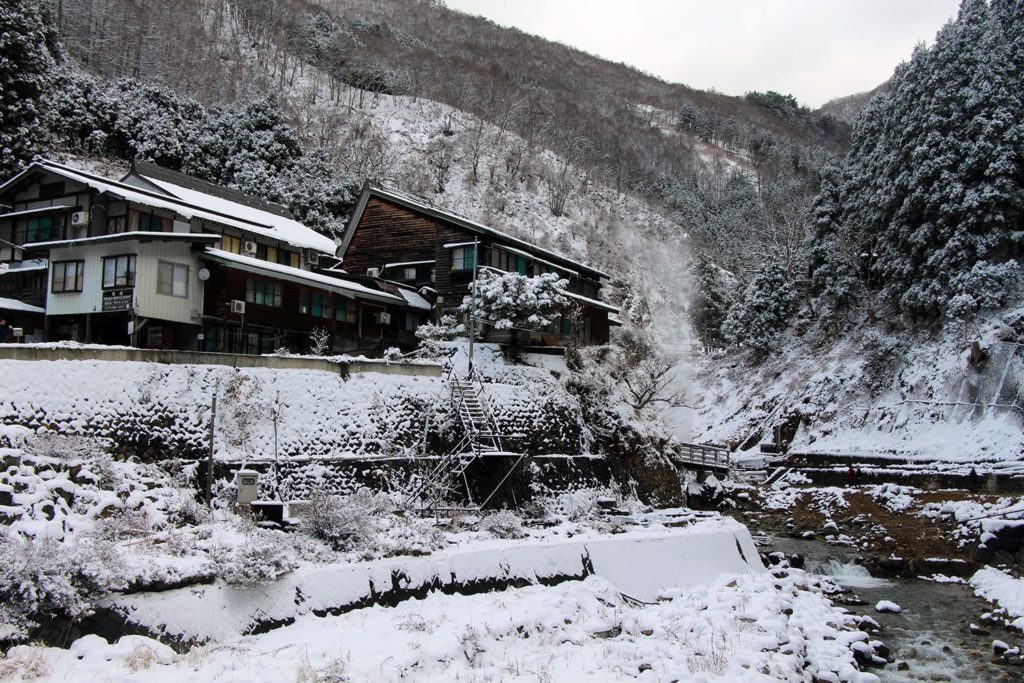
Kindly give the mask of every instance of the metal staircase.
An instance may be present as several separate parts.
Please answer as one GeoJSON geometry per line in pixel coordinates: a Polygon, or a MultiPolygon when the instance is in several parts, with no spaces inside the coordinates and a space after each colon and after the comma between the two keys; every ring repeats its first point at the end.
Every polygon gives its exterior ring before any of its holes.
{"type": "Polygon", "coordinates": [[[457,408],[460,419],[474,456],[479,457],[504,453],[495,420],[483,397],[483,386],[467,379],[452,378],[450,382],[452,398],[452,402],[457,408]]]}
{"type": "Polygon", "coordinates": [[[486,401],[483,385],[468,378],[461,378],[453,372],[449,374],[452,404],[463,428],[463,437],[453,449],[439,458],[406,499],[406,507],[422,512],[475,512],[484,508],[526,456],[522,454],[507,452],[504,448],[497,424],[486,401]],[[518,458],[508,472],[480,505],[473,503],[465,473],[471,464],[480,458],[501,456],[518,458]],[[443,506],[453,492],[460,477],[465,485],[470,506],[462,507],[443,506]]]}

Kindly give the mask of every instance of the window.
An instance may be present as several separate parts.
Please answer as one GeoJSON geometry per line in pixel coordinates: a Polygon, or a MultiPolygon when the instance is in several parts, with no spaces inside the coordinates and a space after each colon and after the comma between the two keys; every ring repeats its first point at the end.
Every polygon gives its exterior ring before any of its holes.
{"type": "Polygon", "coordinates": [[[403,326],[406,331],[415,332],[420,325],[420,316],[417,314],[408,312],[404,314],[404,324],[403,326]]]}
{"type": "Polygon", "coordinates": [[[184,298],[188,296],[189,265],[160,261],[158,265],[158,277],[157,290],[158,294],[184,298]]]}
{"type": "Polygon", "coordinates": [[[493,252],[494,258],[494,266],[499,269],[508,272],[514,272],[523,275],[527,275],[527,259],[523,256],[514,254],[501,250],[496,250],[493,252]]]}
{"type": "Polygon", "coordinates": [[[107,234],[117,234],[125,232],[127,223],[126,218],[128,217],[121,215],[123,216],[110,216],[107,220],[107,234]]]}
{"type": "Polygon", "coordinates": [[[344,298],[338,298],[335,310],[335,319],[340,322],[352,323],[356,323],[356,306],[355,302],[344,298]]]}
{"type": "Polygon", "coordinates": [[[59,197],[65,194],[65,186],[64,182],[54,182],[50,183],[42,183],[39,187],[39,195],[40,199],[51,199],[59,197]]]}
{"type": "Polygon", "coordinates": [[[278,254],[277,263],[295,268],[300,268],[300,262],[299,253],[290,251],[283,249],[278,249],[278,254]]]}
{"type": "Polygon", "coordinates": [[[103,276],[102,285],[103,289],[123,287],[133,287],[135,283],[135,272],[136,258],[133,254],[108,257],[103,259],[103,276]]]}
{"type": "Polygon", "coordinates": [[[257,247],[256,257],[262,260],[274,263],[278,263],[278,248],[276,247],[263,244],[258,244],[257,247]]]}
{"type": "Polygon", "coordinates": [[[417,269],[414,267],[404,267],[402,270],[402,281],[417,281],[417,269]]]}
{"type": "Polygon", "coordinates": [[[52,265],[52,292],[56,293],[75,292],[80,292],[83,290],[84,278],[84,261],[72,261],[54,262],[52,265]]]}
{"type": "Polygon", "coordinates": [[[457,247],[452,250],[452,261],[451,270],[456,271],[474,270],[474,249],[471,247],[457,247]]]}
{"type": "Polygon", "coordinates": [[[54,222],[54,217],[49,215],[23,219],[18,222],[18,234],[15,241],[22,244],[29,243],[46,241],[57,237],[54,222]]]}
{"type": "Polygon", "coordinates": [[[160,216],[153,214],[139,214],[138,223],[138,230],[150,232],[163,232],[165,228],[166,219],[160,216]]]}
{"type": "Polygon", "coordinates": [[[236,254],[241,254],[241,240],[237,237],[226,235],[224,235],[222,239],[220,248],[224,251],[236,254]]]}
{"type": "Polygon", "coordinates": [[[331,294],[324,292],[303,289],[300,293],[300,312],[317,318],[330,319],[334,317],[332,307],[331,294]]]}
{"type": "Polygon", "coordinates": [[[273,307],[281,307],[282,303],[281,288],[280,284],[276,282],[257,278],[247,277],[246,302],[273,307]]]}

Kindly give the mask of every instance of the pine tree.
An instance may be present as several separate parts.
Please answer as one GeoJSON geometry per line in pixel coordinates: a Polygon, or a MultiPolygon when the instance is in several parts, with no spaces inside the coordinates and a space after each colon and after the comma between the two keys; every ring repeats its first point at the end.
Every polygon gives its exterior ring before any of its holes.
{"type": "Polygon", "coordinates": [[[35,0],[1,0],[0,5],[0,176],[7,177],[28,162],[33,155],[45,147],[46,137],[42,104],[44,95],[49,91],[50,81],[55,66],[60,57],[54,25],[44,4],[35,0]]]}

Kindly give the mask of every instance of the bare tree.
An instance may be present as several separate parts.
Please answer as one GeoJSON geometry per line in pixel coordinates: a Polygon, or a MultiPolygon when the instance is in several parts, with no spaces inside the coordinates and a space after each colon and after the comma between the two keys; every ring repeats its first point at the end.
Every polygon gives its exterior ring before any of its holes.
{"type": "Polygon", "coordinates": [[[658,403],[674,407],[683,406],[683,396],[681,391],[675,387],[674,363],[660,357],[648,356],[637,363],[621,375],[629,397],[630,404],[637,413],[648,406],[658,403]]]}

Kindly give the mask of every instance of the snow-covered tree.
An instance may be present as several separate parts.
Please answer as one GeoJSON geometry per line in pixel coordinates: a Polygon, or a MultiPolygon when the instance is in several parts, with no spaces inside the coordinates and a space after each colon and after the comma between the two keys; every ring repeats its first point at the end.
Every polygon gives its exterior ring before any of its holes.
{"type": "Polygon", "coordinates": [[[184,171],[207,180],[275,201],[285,201],[289,191],[283,179],[303,153],[299,137],[271,98],[264,98],[236,106],[227,107],[218,111],[208,120],[184,162],[184,171]]]}
{"type": "Polygon", "coordinates": [[[746,288],[741,299],[730,310],[722,327],[723,336],[730,343],[764,352],[771,350],[775,345],[781,331],[785,329],[796,308],[798,298],[796,292],[783,271],[777,265],[766,264],[746,288]]]}
{"type": "Polygon", "coordinates": [[[37,152],[43,149],[46,139],[46,130],[43,124],[46,105],[43,98],[49,91],[53,72],[59,57],[56,33],[46,4],[35,0],[4,0],[0,5],[0,111],[0,176],[6,177],[19,169],[37,152]]]}
{"type": "Polygon", "coordinates": [[[467,297],[460,310],[473,318],[482,319],[496,329],[526,329],[539,330],[553,324],[570,303],[566,293],[569,282],[552,272],[533,277],[481,268],[476,283],[476,307],[474,311],[471,297],[467,297]]]}
{"type": "MultiPolygon", "coordinates": [[[[1019,3],[963,0],[958,17],[940,30],[933,48],[918,47],[911,59],[897,69],[888,92],[876,96],[859,117],[844,174],[837,224],[862,237],[855,249],[869,255],[869,269],[884,299],[908,314],[920,318],[935,318],[947,310],[949,302],[960,295],[976,296],[963,288],[985,282],[1000,290],[1011,285],[1001,264],[1016,262],[1024,248],[1024,121],[1024,60],[1019,29],[1023,15],[1019,3]],[[981,264],[990,264],[983,277],[964,278],[981,264]]],[[[820,259],[815,276],[820,282],[822,269],[834,268],[834,263],[820,259]]]]}

